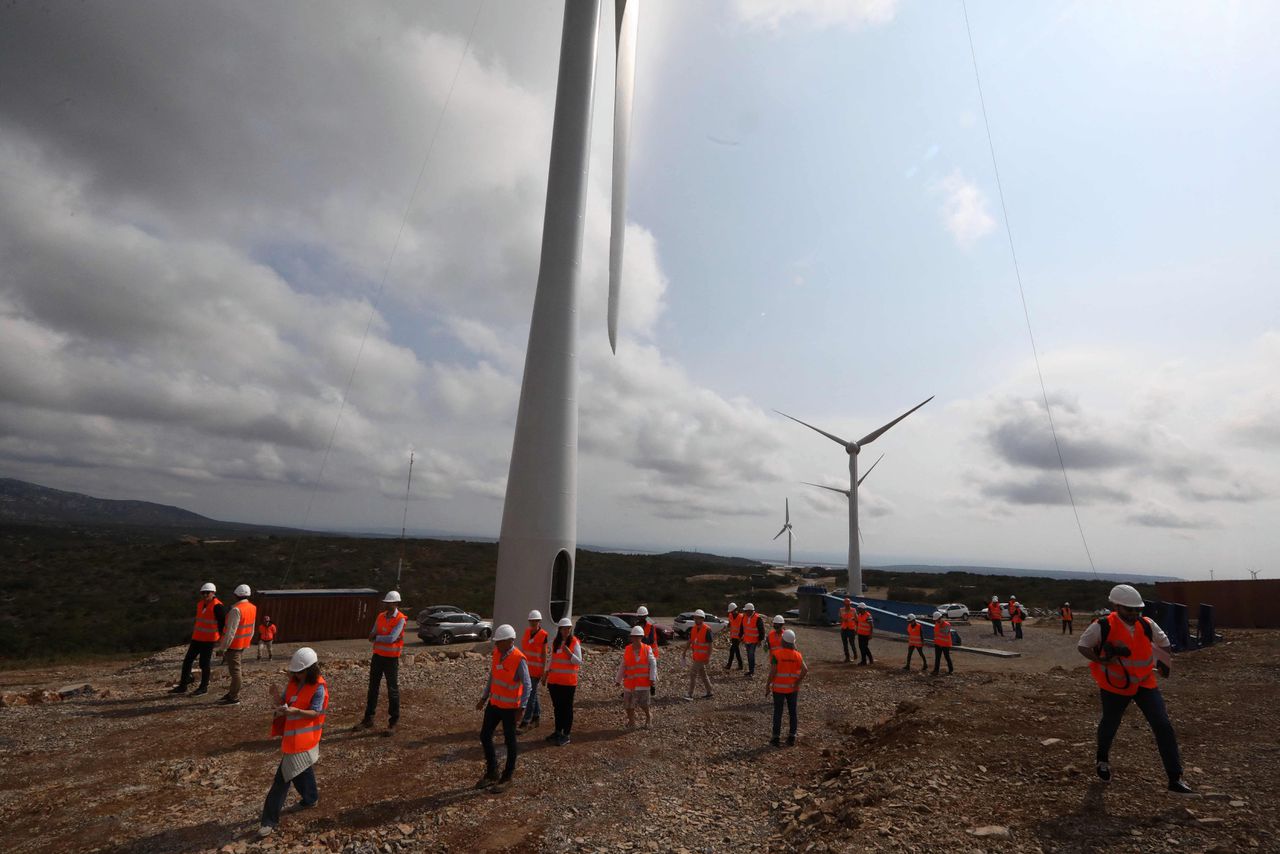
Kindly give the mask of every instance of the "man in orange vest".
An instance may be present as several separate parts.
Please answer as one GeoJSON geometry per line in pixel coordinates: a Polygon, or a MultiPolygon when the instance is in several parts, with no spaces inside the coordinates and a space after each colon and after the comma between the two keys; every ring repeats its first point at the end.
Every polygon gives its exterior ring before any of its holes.
{"type": "Polygon", "coordinates": [[[1004,636],[1002,610],[997,596],[993,596],[987,606],[988,615],[993,628],[993,635],[1004,636]]]}
{"type": "Polygon", "coordinates": [[[874,664],[874,659],[870,651],[869,642],[873,634],[874,620],[865,603],[859,602],[856,607],[856,630],[860,657],[859,665],[874,664]]]}
{"type": "Polygon", "coordinates": [[[364,718],[356,725],[355,729],[367,729],[372,728],[382,681],[385,679],[387,685],[389,720],[386,735],[391,735],[397,726],[400,715],[400,697],[398,685],[398,665],[402,653],[407,616],[397,608],[401,601],[399,591],[391,590],[384,597],[385,610],[377,615],[369,637],[373,645],[364,718]]]}
{"type": "Polygon", "coordinates": [[[532,685],[524,716],[517,727],[522,731],[528,728],[536,728],[540,722],[539,684],[546,669],[549,634],[540,625],[542,616],[539,610],[530,610],[528,617],[528,627],[524,631],[519,644],[521,652],[525,655],[528,670],[532,685]]]}
{"type": "Polygon", "coordinates": [[[263,622],[259,627],[258,633],[257,660],[261,660],[264,647],[267,654],[268,661],[273,659],[272,651],[273,643],[277,633],[277,627],[272,621],[271,616],[265,616],[263,622]]]}
{"type": "Polygon", "coordinates": [[[615,677],[615,682],[623,687],[624,706],[627,716],[627,728],[635,727],[635,710],[637,706],[643,709],[645,717],[644,728],[648,729],[652,721],[650,699],[656,691],[657,675],[657,660],[651,647],[644,643],[644,632],[640,626],[634,626],[630,633],[631,643],[625,647],[615,677]]]}
{"type": "Polygon", "coordinates": [[[1022,608],[1015,596],[1010,596],[1008,607],[1010,621],[1015,633],[1014,640],[1023,639],[1022,625],[1024,620],[1024,613],[1022,608]]]}
{"type": "Polygon", "coordinates": [[[264,839],[275,831],[291,783],[302,798],[301,809],[314,808],[318,802],[318,790],[313,767],[319,756],[319,748],[330,698],[325,680],[321,675],[317,655],[311,647],[302,647],[295,652],[288,666],[290,678],[283,692],[273,691],[272,695],[276,704],[271,731],[272,736],[281,738],[282,758],[264,804],[257,836],[264,839]]]}
{"type": "Polygon", "coordinates": [[[765,642],[766,651],[771,651],[780,647],[782,643],[781,636],[785,629],[785,617],[781,614],[777,614],[772,619],[772,627],[767,636],[765,642]]]}
{"type": "Polygon", "coordinates": [[[234,594],[238,599],[237,603],[228,610],[219,646],[222,662],[227,666],[230,682],[227,694],[218,701],[219,705],[239,705],[239,693],[242,686],[242,657],[244,650],[250,646],[256,625],[256,607],[249,600],[252,594],[249,585],[241,584],[235,589],[234,594]]]}
{"type": "Polygon", "coordinates": [[[850,598],[845,596],[842,608],[839,612],[841,631],[841,639],[845,662],[851,662],[851,653],[856,649],[857,625],[856,610],[853,606],[850,598]]]}
{"type": "Polygon", "coordinates": [[[211,659],[215,645],[220,638],[227,610],[216,596],[216,586],[212,583],[205,583],[200,589],[200,597],[197,603],[195,619],[190,642],[183,662],[179,684],[170,691],[175,694],[184,694],[192,680],[192,665],[198,657],[202,680],[192,696],[206,694],[211,671],[211,659]]]}
{"type": "Polygon", "coordinates": [[[728,661],[723,670],[730,671],[736,658],[738,671],[743,669],[743,661],[740,648],[740,630],[744,615],[737,605],[731,602],[728,607],[728,627],[730,642],[730,647],[728,661]]]}
{"type": "Polygon", "coordinates": [[[713,634],[705,624],[705,611],[698,609],[693,612],[694,624],[689,630],[688,641],[681,657],[683,662],[691,655],[693,664],[690,666],[688,690],[682,699],[692,702],[695,685],[700,681],[706,690],[702,698],[712,698],[712,690],[706,670],[714,640],[713,634]]]}
{"type": "Polygon", "coordinates": [[[907,618],[907,627],[908,653],[907,660],[902,669],[906,671],[910,669],[912,659],[914,654],[918,653],[922,663],[922,672],[928,669],[927,660],[923,651],[923,637],[922,628],[914,614],[909,614],[907,618]]]}
{"type": "Polygon", "coordinates": [[[542,682],[547,686],[553,706],[555,730],[545,739],[559,746],[569,745],[573,719],[573,706],[581,666],[583,662],[581,642],[573,634],[573,622],[566,616],[557,623],[558,632],[552,644],[549,666],[542,676],[542,682]]]}
{"type": "Polygon", "coordinates": [[[746,603],[742,622],[739,627],[739,638],[746,650],[747,667],[746,678],[753,678],[755,669],[755,655],[756,649],[764,637],[764,622],[761,616],[756,613],[755,606],[751,603],[746,603]]]}
{"type": "Polygon", "coordinates": [[[783,705],[787,708],[789,723],[788,747],[795,745],[798,724],[797,705],[799,686],[809,671],[803,657],[795,646],[796,636],[794,631],[788,629],[781,634],[781,647],[770,650],[770,667],[766,684],[766,695],[771,694],[773,699],[773,719],[771,745],[779,748],[783,705]]]}
{"type": "Polygon", "coordinates": [[[1062,621],[1062,633],[1073,634],[1073,616],[1070,603],[1065,601],[1060,609],[1060,613],[1062,621]]]}
{"type": "Polygon", "coordinates": [[[934,625],[934,635],[935,661],[932,675],[939,675],[940,665],[942,658],[946,659],[949,675],[954,672],[950,651],[953,645],[950,622],[941,611],[935,611],[933,615],[934,625]]]}
{"type": "Polygon", "coordinates": [[[1119,728],[1125,711],[1131,701],[1139,707],[1153,732],[1167,776],[1169,792],[1182,795],[1195,794],[1182,779],[1182,768],[1176,736],[1156,680],[1156,670],[1167,676],[1171,659],[1171,642],[1158,624],[1142,615],[1144,600],[1133,586],[1121,584],[1112,588],[1109,598],[1115,610],[1093,623],[1083,632],[1077,647],[1081,655],[1090,661],[1090,672],[1099,688],[1102,713],[1097,732],[1097,774],[1104,783],[1111,781],[1109,750],[1119,728]]]}
{"type": "Polygon", "coordinates": [[[485,772],[474,787],[478,789],[490,788],[494,793],[501,793],[511,783],[518,755],[517,734],[517,719],[522,715],[531,693],[531,682],[525,656],[516,646],[516,632],[510,624],[501,624],[494,633],[490,675],[476,709],[485,709],[480,736],[486,764],[485,772]],[[498,776],[493,734],[502,725],[506,752],[506,760],[502,777],[498,776]]]}

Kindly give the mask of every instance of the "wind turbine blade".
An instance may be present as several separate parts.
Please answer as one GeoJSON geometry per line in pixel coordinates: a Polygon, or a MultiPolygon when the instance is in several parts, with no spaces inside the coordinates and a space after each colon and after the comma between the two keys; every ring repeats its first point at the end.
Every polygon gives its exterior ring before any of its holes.
{"type": "Polygon", "coordinates": [[[844,495],[846,498],[849,497],[849,490],[846,490],[838,488],[820,484],[808,482],[802,482],[804,484],[831,491],[844,495]]]}
{"type": "Polygon", "coordinates": [[[839,437],[784,413],[775,409],[776,413],[807,427],[840,444],[847,449],[850,443],[839,437]]]}
{"type": "Polygon", "coordinates": [[[785,526],[771,539],[775,540],[779,538],[782,534],[787,532],[787,527],[785,526]]]}
{"type": "Polygon", "coordinates": [[[610,238],[608,307],[607,312],[608,333],[611,349],[616,354],[626,214],[627,178],[630,130],[632,115],[639,6],[639,0],[615,0],[616,49],[611,225],[610,238]]]}
{"type": "Polygon", "coordinates": [[[931,397],[914,407],[882,427],[859,440],[858,445],[861,446],[869,443],[873,441],[909,415],[932,400],[934,396],[931,397]]]}
{"type": "Polygon", "coordinates": [[[877,459],[858,480],[859,487],[862,483],[875,467],[883,458],[883,453],[877,459]]]}
{"type": "Polygon", "coordinates": [[[795,534],[794,529],[789,529],[789,538],[798,541],[799,537],[795,534]]]}

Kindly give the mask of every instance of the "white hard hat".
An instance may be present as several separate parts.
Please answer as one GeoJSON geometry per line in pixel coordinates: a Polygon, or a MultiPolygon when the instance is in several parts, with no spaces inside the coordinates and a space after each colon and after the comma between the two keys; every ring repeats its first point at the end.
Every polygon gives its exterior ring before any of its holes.
{"type": "Polygon", "coordinates": [[[1068,606],[1071,604],[1068,602],[1064,602],[1064,606],[1068,606]]]}
{"type": "Polygon", "coordinates": [[[493,638],[495,641],[514,640],[516,636],[514,628],[508,624],[501,624],[495,631],[493,638]]]}
{"type": "Polygon", "coordinates": [[[1114,586],[1109,595],[1109,601],[1115,604],[1132,608],[1141,608],[1145,605],[1141,596],[1133,586],[1124,584],[1114,586]]]}
{"type": "Polygon", "coordinates": [[[783,642],[788,643],[794,643],[796,639],[795,631],[788,629],[782,633],[782,638],[783,642]]]}
{"type": "Polygon", "coordinates": [[[247,598],[252,595],[250,587],[245,584],[241,584],[235,588],[234,595],[241,598],[247,598]]]}
{"type": "Polygon", "coordinates": [[[932,619],[939,620],[943,617],[942,612],[939,611],[935,611],[932,616],[932,619]]]}
{"type": "Polygon", "coordinates": [[[772,623],[775,625],[785,624],[785,619],[783,615],[779,614],[772,617],[772,623]]]}
{"type": "Polygon", "coordinates": [[[640,605],[636,612],[638,616],[645,617],[649,616],[649,611],[645,605],[640,605]]]}
{"type": "Polygon", "coordinates": [[[216,587],[213,583],[209,582],[202,585],[200,589],[200,593],[209,592],[216,593],[216,587]]]}
{"type": "Polygon", "coordinates": [[[697,609],[693,612],[693,616],[699,618],[705,618],[706,614],[702,609],[697,609]]]}
{"type": "Polygon", "coordinates": [[[539,610],[535,609],[529,612],[527,619],[530,621],[538,621],[542,620],[542,616],[539,610]]]}
{"type": "Polygon", "coordinates": [[[998,596],[992,596],[991,601],[991,602],[996,603],[998,603],[998,596]]]}
{"type": "Polygon", "coordinates": [[[908,614],[906,619],[910,622],[911,621],[916,621],[917,617],[913,614],[908,614]]]}
{"type": "Polygon", "coordinates": [[[864,602],[858,602],[856,606],[856,610],[865,610],[868,608],[864,602]]]}
{"type": "Polygon", "coordinates": [[[731,602],[728,606],[728,610],[732,611],[737,609],[738,608],[737,603],[733,602],[731,602]]]}
{"type": "Polygon", "coordinates": [[[400,592],[392,590],[387,593],[382,601],[384,603],[400,603],[401,600],[400,592]]]}
{"type": "Polygon", "coordinates": [[[629,634],[633,637],[643,637],[644,633],[644,629],[638,625],[632,627],[629,634]]]}
{"type": "Polygon", "coordinates": [[[560,619],[557,623],[557,627],[572,627],[573,623],[571,619],[567,617],[560,619]]]}
{"type": "Polygon", "coordinates": [[[305,670],[314,664],[318,661],[317,653],[311,647],[301,647],[295,651],[288,665],[288,671],[296,673],[305,670]]]}
{"type": "Polygon", "coordinates": [[[1017,599],[1017,597],[1013,595],[1010,595],[1010,601],[1013,601],[1017,599]]]}
{"type": "Polygon", "coordinates": [[[744,610],[749,611],[755,611],[755,606],[749,602],[744,606],[744,610]]]}

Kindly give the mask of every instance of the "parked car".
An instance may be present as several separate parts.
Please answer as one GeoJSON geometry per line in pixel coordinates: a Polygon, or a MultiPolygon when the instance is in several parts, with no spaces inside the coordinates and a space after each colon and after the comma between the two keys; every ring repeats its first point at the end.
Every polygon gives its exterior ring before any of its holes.
{"type": "MultiPolygon", "coordinates": [[[[670,626],[665,626],[655,623],[658,631],[658,640],[659,646],[667,645],[674,638],[675,632],[670,626]]],[[[629,626],[634,626],[640,624],[642,619],[639,615],[633,612],[616,612],[611,615],[620,618],[627,622],[629,626]]]]}
{"type": "Polygon", "coordinates": [[[421,623],[430,616],[438,614],[456,614],[454,613],[468,614],[478,620],[480,619],[480,615],[473,612],[469,612],[459,606],[449,605],[430,605],[418,612],[418,622],[421,623]]]}
{"type": "MultiPolygon", "coordinates": [[[[674,634],[682,638],[687,637],[691,628],[694,624],[693,612],[684,612],[677,616],[673,624],[674,634]]],[[[717,634],[728,627],[728,621],[709,612],[704,619],[705,624],[713,633],[717,634]]]]}
{"type": "Polygon", "coordinates": [[[596,614],[580,616],[575,625],[574,634],[579,640],[586,641],[590,640],[609,644],[618,648],[625,646],[630,636],[631,624],[617,616],[596,614]]]}
{"type": "MultiPolygon", "coordinates": [[[[980,607],[973,610],[969,613],[976,615],[980,618],[985,619],[990,619],[986,603],[980,607]]],[[[1008,603],[1000,603],[1000,609],[1001,619],[1009,620],[1008,603]]]]}
{"type": "Polygon", "coordinates": [[[970,612],[966,605],[956,603],[950,603],[935,606],[935,610],[940,611],[950,620],[968,620],[970,612]]]}
{"type": "Polygon", "coordinates": [[[491,637],[493,629],[491,621],[482,620],[471,614],[455,612],[420,615],[418,636],[425,643],[449,644],[456,640],[463,639],[485,641],[491,637]]]}
{"type": "Polygon", "coordinates": [[[799,620],[800,616],[800,610],[797,608],[791,609],[784,612],[784,616],[787,621],[799,620]]]}

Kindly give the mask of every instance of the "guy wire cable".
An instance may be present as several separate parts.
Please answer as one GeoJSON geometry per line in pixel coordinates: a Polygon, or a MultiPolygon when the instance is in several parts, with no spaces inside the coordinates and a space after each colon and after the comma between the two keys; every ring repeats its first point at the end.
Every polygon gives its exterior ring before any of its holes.
{"type": "Polygon", "coordinates": [[[285,584],[295,562],[302,534],[309,520],[317,490],[321,484],[337,432],[348,401],[352,385],[386,284],[425,171],[439,136],[444,117],[451,102],[461,70],[469,51],[484,4],[482,0],[476,6],[476,11],[462,52],[424,155],[378,287],[370,304],[369,314],[356,357],[346,382],[338,411],[325,448],[317,477],[309,492],[303,520],[281,583],[285,584]]]}
{"type": "Polygon", "coordinates": [[[967,8],[967,0],[961,0],[972,61],[1000,204],[1033,357],[1046,414],[1068,496],[1086,555],[1094,575],[1098,575],[1070,483],[1048,397],[1017,256],[986,107],[967,8]]]}

